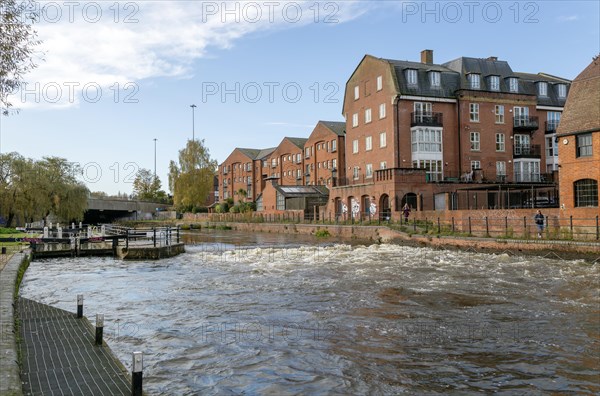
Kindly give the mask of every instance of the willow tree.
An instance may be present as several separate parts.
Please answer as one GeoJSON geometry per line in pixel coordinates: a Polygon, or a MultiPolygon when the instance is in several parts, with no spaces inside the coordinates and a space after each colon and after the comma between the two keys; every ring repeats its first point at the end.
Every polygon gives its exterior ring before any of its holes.
{"type": "Polygon", "coordinates": [[[37,40],[37,33],[33,28],[33,24],[38,16],[36,11],[36,2],[29,0],[0,0],[0,105],[2,109],[2,114],[7,115],[12,106],[7,97],[19,88],[23,82],[23,75],[37,66],[34,61],[34,48],[41,42],[37,40]]]}
{"type": "Polygon", "coordinates": [[[174,205],[178,211],[187,211],[205,205],[213,187],[213,182],[217,166],[217,162],[210,158],[209,150],[204,145],[204,140],[188,140],[186,147],[179,151],[178,162],[170,161],[169,168],[169,187],[173,195],[174,205]]]}
{"type": "Polygon", "coordinates": [[[63,221],[81,220],[87,207],[88,189],[77,178],[80,170],[63,158],[47,157],[40,161],[25,158],[17,153],[0,154],[0,215],[6,218],[7,226],[11,226],[15,219],[28,222],[45,218],[52,213],[63,221]]]}

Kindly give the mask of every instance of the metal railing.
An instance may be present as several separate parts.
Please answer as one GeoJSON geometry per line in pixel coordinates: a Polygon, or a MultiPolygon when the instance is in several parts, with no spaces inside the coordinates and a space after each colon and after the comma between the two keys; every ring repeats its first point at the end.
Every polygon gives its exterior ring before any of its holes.
{"type": "Polygon", "coordinates": [[[425,112],[412,112],[411,115],[411,127],[418,126],[443,126],[443,113],[425,112]]]}
{"type": "Polygon", "coordinates": [[[542,153],[541,145],[519,144],[514,144],[513,155],[515,157],[521,157],[540,158],[542,153]]]}
{"type": "Polygon", "coordinates": [[[524,115],[520,116],[515,116],[513,121],[513,125],[514,129],[538,129],[539,125],[538,117],[536,116],[527,116],[524,115]]]}

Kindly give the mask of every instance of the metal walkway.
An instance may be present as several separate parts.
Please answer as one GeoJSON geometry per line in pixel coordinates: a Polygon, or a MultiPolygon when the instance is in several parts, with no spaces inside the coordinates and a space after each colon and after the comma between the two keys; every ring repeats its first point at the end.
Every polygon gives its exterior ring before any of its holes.
{"type": "Polygon", "coordinates": [[[23,394],[28,395],[131,395],[131,383],[128,375],[117,361],[108,348],[94,346],[95,332],[86,318],[77,319],[75,314],[19,297],[18,306],[18,316],[20,320],[20,332],[21,342],[20,348],[22,363],[21,376],[23,383],[23,394]]]}

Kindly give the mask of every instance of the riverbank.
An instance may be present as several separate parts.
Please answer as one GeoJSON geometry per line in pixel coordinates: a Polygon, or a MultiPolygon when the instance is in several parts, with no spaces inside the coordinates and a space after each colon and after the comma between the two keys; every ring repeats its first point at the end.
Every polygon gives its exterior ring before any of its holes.
{"type": "MultiPolygon", "coordinates": [[[[576,241],[561,241],[541,239],[511,239],[454,236],[427,234],[423,235],[410,233],[392,229],[385,226],[297,224],[216,222],[202,222],[199,227],[210,228],[221,226],[225,226],[237,231],[312,235],[328,233],[332,237],[337,237],[364,240],[370,240],[377,243],[391,243],[421,247],[427,246],[437,248],[468,250],[484,253],[502,253],[516,255],[550,256],[554,258],[565,259],[581,259],[591,262],[598,262],[600,258],[600,243],[596,242],[576,241]]],[[[320,237],[324,242],[328,237],[320,237]]]]}

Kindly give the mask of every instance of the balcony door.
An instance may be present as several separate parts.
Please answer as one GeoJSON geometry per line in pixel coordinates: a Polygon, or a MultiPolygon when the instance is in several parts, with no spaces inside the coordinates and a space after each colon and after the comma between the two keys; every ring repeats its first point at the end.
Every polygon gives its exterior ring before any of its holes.
{"type": "Polygon", "coordinates": [[[517,134],[515,135],[514,136],[514,154],[517,155],[529,154],[530,142],[530,136],[528,135],[523,135],[517,134]]]}
{"type": "Polygon", "coordinates": [[[414,105],[415,121],[419,122],[423,122],[428,120],[432,113],[432,103],[426,102],[415,102],[414,105]]]}

